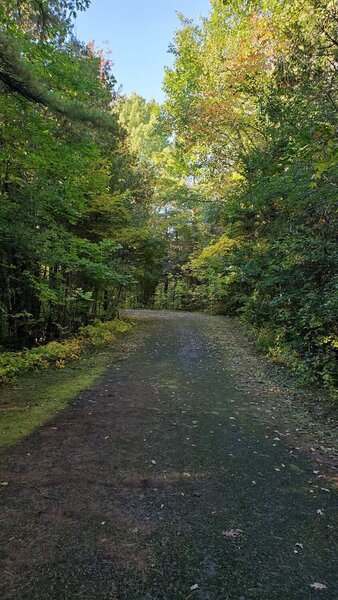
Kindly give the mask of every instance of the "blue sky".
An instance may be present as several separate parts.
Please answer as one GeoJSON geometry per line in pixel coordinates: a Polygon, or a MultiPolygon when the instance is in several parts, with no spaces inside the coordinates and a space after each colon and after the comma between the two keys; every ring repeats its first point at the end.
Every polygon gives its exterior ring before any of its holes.
{"type": "Polygon", "coordinates": [[[167,53],[168,45],[172,41],[174,32],[178,25],[176,11],[181,12],[189,18],[196,18],[201,14],[205,17],[209,11],[209,0],[92,0],[90,8],[78,16],[75,29],[77,36],[86,42],[94,40],[97,46],[111,49],[111,58],[114,63],[114,73],[119,85],[123,84],[123,92],[128,94],[135,91],[146,99],[155,98],[158,102],[164,98],[161,90],[164,66],[172,64],[173,56],[167,53]]]}

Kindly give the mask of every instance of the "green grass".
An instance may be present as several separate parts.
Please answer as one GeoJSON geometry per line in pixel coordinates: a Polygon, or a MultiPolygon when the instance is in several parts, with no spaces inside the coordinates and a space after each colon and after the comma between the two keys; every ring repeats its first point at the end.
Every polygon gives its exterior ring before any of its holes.
{"type": "Polygon", "coordinates": [[[99,350],[97,348],[73,362],[68,364],[62,369],[51,368],[40,372],[22,376],[13,384],[1,385],[0,390],[0,448],[10,446],[18,442],[52,417],[61,410],[82,390],[86,388],[105,372],[111,353],[107,349],[99,350]]]}

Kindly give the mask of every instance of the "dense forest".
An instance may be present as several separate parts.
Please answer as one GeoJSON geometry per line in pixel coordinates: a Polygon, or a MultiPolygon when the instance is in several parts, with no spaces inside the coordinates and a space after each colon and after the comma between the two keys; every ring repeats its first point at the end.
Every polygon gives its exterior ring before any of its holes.
{"type": "Polygon", "coordinates": [[[67,338],[82,326],[113,318],[121,307],[147,307],[201,310],[239,317],[252,328],[259,348],[276,360],[296,370],[301,380],[333,388],[337,377],[338,254],[336,248],[337,217],[337,87],[338,43],[336,35],[338,8],[333,0],[211,0],[210,14],[197,24],[180,15],[180,26],[170,47],[174,62],[164,75],[165,102],[162,106],[133,94],[127,98],[117,91],[111,62],[92,44],[86,45],[74,37],[73,26],[77,12],[88,8],[89,0],[8,0],[0,6],[1,197],[0,212],[0,344],[4,351],[44,344],[51,340],[67,338]]]}

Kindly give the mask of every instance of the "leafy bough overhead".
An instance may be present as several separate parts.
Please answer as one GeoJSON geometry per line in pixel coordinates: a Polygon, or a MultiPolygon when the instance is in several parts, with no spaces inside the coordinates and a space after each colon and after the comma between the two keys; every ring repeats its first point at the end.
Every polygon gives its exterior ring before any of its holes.
{"type": "Polygon", "coordinates": [[[108,131],[116,135],[119,132],[116,120],[111,114],[88,107],[76,100],[72,100],[48,88],[46,83],[37,78],[28,61],[24,58],[23,53],[15,42],[12,37],[5,33],[0,31],[0,79],[8,92],[14,93],[18,94],[29,101],[46,107],[51,111],[55,113],[66,117],[72,120],[90,124],[108,131]]]}

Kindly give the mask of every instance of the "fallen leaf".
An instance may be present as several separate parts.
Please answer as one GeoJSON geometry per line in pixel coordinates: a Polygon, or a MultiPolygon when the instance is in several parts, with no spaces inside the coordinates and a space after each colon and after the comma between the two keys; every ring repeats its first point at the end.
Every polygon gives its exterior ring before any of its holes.
{"type": "Polygon", "coordinates": [[[310,587],[317,591],[321,591],[322,590],[327,589],[327,586],[324,584],[316,582],[315,582],[311,584],[310,587]]]}
{"type": "Polygon", "coordinates": [[[154,466],[155,465],[157,464],[155,460],[151,460],[151,462],[154,466]]]}
{"type": "Polygon", "coordinates": [[[198,584],[195,584],[190,587],[190,591],[194,591],[198,589],[199,588],[198,584]]]}
{"type": "Polygon", "coordinates": [[[222,530],[222,535],[227,538],[233,539],[239,537],[242,532],[242,530],[238,529],[229,529],[231,530],[223,531],[222,530]]]}

